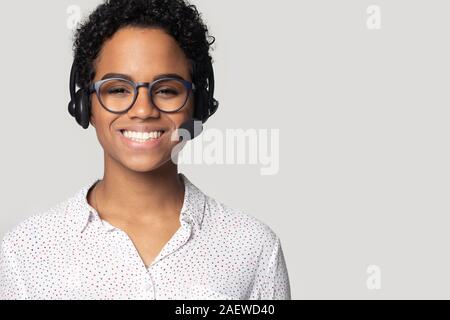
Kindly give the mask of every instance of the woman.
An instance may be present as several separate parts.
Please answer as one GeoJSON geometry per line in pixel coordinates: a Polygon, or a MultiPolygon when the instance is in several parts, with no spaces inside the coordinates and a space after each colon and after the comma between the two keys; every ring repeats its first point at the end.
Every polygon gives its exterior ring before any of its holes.
{"type": "Polygon", "coordinates": [[[71,76],[72,100],[69,106],[70,112],[85,129],[91,123],[104,151],[104,176],[83,186],[74,196],[45,212],[34,215],[17,226],[4,237],[1,249],[0,278],[0,297],[4,299],[290,299],[289,280],[279,238],[267,225],[253,217],[219,202],[203,193],[184,175],[178,172],[174,152],[182,137],[180,128],[191,128],[193,118],[204,121],[217,109],[217,102],[212,98],[213,81],[207,29],[195,7],[181,0],[110,0],[99,6],[77,30],[74,45],[75,57],[71,76]],[[75,93],[73,87],[75,82],[81,89],[75,93]]]}

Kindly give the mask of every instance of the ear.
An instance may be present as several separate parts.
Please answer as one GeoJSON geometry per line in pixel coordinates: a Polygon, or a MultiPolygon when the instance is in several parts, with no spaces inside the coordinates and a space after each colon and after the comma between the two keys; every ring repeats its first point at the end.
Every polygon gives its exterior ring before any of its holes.
{"type": "Polygon", "coordinates": [[[95,128],[95,119],[93,115],[91,114],[90,120],[90,124],[95,128]]]}

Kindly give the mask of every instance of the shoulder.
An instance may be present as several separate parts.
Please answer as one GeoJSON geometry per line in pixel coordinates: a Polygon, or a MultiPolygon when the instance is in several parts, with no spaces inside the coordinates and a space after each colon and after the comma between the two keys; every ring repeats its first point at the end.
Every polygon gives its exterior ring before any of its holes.
{"type": "Polygon", "coordinates": [[[20,252],[21,249],[32,249],[35,244],[49,242],[53,239],[58,242],[58,235],[65,233],[67,225],[67,219],[71,204],[72,204],[76,196],[74,196],[64,200],[49,208],[43,211],[36,212],[18,224],[7,232],[2,239],[2,246],[7,244],[11,247],[15,248],[15,251],[20,252]]]}
{"type": "Polygon", "coordinates": [[[229,205],[209,196],[206,196],[206,209],[205,213],[207,221],[216,229],[220,228],[222,237],[228,235],[230,238],[244,242],[257,243],[262,247],[272,247],[278,242],[278,237],[275,231],[265,222],[252,213],[229,205]]]}

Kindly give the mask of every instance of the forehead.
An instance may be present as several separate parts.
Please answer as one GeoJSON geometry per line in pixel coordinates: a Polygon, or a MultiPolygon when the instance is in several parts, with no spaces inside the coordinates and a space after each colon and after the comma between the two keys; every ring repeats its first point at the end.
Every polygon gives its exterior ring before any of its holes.
{"type": "Polygon", "coordinates": [[[109,39],[104,44],[95,62],[96,77],[101,77],[103,73],[115,72],[128,74],[134,78],[151,78],[154,74],[165,73],[178,73],[185,77],[189,77],[190,64],[183,51],[174,38],[161,29],[150,28],[126,27],[119,30],[109,39]]]}

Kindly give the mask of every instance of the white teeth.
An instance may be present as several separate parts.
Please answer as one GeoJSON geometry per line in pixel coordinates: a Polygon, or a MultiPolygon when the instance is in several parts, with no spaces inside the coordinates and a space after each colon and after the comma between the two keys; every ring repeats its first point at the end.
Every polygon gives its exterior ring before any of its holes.
{"type": "Polygon", "coordinates": [[[160,137],[162,133],[162,131],[147,132],[137,132],[124,130],[122,132],[124,136],[134,141],[140,142],[144,142],[149,140],[151,139],[155,139],[160,137]]]}

